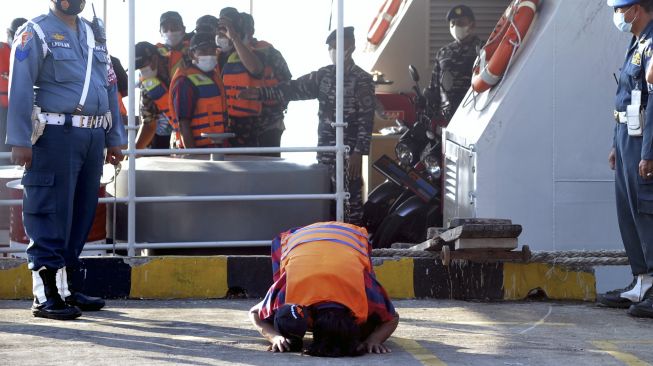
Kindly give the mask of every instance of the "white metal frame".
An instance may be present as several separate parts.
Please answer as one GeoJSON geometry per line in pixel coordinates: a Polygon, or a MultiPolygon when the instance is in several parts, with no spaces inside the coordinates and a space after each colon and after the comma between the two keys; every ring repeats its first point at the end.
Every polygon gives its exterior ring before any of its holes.
{"type": "MultiPolygon", "coordinates": [[[[221,247],[251,247],[268,245],[271,240],[249,241],[225,241],[166,243],[136,243],[135,236],[136,203],[155,202],[247,201],[276,200],[336,200],[336,221],[344,221],[344,201],[348,195],[344,190],[344,154],[348,148],[344,144],[344,133],[343,129],[346,125],[343,120],[344,56],[343,13],[343,0],[337,0],[336,91],[336,121],[333,125],[336,129],[336,145],[324,147],[268,148],[238,148],[174,149],[135,149],[136,132],[138,128],[135,123],[135,93],[129,93],[127,106],[128,122],[126,128],[128,135],[128,149],[122,152],[128,157],[128,196],[120,198],[99,198],[100,203],[127,203],[128,207],[127,243],[85,245],[84,250],[108,250],[115,249],[128,251],[128,256],[136,256],[136,249],[214,248],[221,247]],[[229,195],[197,196],[158,196],[136,197],[136,173],[135,160],[136,156],[179,154],[209,154],[214,153],[235,154],[278,153],[282,152],[336,152],[336,194],[229,195]]],[[[128,69],[135,70],[135,0],[128,0],[129,42],[128,69]]],[[[0,206],[13,206],[22,205],[22,199],[0,200],[0,206]]],[[[128,76],[128,90],[136,90],[136,77],[134,70],[128,76]]],[[[15,253],[24,251],[16,248],[0,248],[0,253],[15,253]]],[[[0,158],[9,158],[12,153],[0,153],[0,158]]]]}

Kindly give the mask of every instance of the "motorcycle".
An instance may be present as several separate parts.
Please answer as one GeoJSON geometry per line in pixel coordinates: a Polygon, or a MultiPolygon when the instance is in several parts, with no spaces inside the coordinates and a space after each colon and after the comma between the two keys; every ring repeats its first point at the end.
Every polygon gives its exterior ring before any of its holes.
{"type": "Polygon", "coordinates": [[[419,86],[419,76],[414,66],[410,64],[409,69],[411,77],[415,84],[413,88],[415,95],[410,102],[416,110],[417,119],[401,136],[395,147],[395,152],[398,163],[385,155],[374,163],[373,167],[389,179],[371,191],[364,206],[364,223],[371,234],[370,239],[374,248],[385,248],[396,242],[420,242],[425,240],[428,227],[442,225],[441,189],[442,185],[441,169],[442,155],[441,138],[432,125],[429,115],[429,106],[419,86]]]}

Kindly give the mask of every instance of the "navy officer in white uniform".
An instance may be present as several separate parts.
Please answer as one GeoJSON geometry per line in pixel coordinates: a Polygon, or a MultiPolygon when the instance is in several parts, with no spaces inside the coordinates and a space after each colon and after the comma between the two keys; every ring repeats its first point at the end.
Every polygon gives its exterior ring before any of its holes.
{"type": "Polygon", "coordinates": [[[7,144],[12,146],[12,162],[25,167],[22,183],[24,187],[23,216],[25,231],[31,241],[27,249],[28,265],[32,271],[34,300],[32,311],[34,316],[62,320],[73,319],[81,315],[81,310],[98,310],[104,306],[104,300],[87,296],[70,287],[72,278],[79,273],[79,257],[92,225],[98,200],[98,193],[106,148],[106,161],[116,166],[122,159],[121,147],[126,144],[126,134],[120,118],[116,80],[107,51],[101,22],[90,22],[78,16],[85,6],[86,0],[50,0],[50,12],[28,21],[16,34],[13,44],[11,64],[8,117],[7,144]]]}

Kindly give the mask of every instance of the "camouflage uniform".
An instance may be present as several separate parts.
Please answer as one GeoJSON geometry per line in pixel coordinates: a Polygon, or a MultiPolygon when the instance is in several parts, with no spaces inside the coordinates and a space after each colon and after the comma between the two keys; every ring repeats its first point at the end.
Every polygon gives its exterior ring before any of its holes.
{"type": "MultiPolygon", "coordinates": [[[[311,73],[272,88],[260,88],[262,99],[269,99],[284,101],[318,99],[319,105],[318,146],[334,146],[336,142],[335,135],[335,128],[330,125],[335,121],[336,103],[336,69],[334,65],[329,65],[311,73]]],[[[371,75],[352,63],[346,69],[344,75],[344,95],[343,118],[348,125],[344,130],[344,144],[351,148],[350,152],[357,152],[363,155],[368,155],[372,131],[375,102],[374,87],[371,75]]],[[[345,220],[350,223],[360,225],[362,220],[362,176],[346,178],[346,183],[350,196],[346,209],[347,213],[345,220]]],[[[332,184],[335,188],[335,153],[329,152],[317,152],[317,162],[330,166],[332,184]]]]}
{"type": "MultiPolygon", "coordinates": [[[[279,147],[282,133],[285,129],[284,120],[284,114],[287,107],[287,102],[280,102],[275,105],[264,104],[261,114],[257,121],[255,127],[257,134],[258,145],[262,147],[279,147]]],[[[280,52],[271,46],[260,49],[265,55],[264,64],[271,67],[273,71],[273,77],[281,83],[292,79],[292,75],[285,60],[280,52]]],[[[255,38],[252,42],[259,42],[255,38]]],[[[270,155],[280,156],[280,154],[272,154],[270,155]]]]}
{"type": "Polygon", "coordinates": [[[484,43],[476,36],[471,36],[463,42],[454,41],[446,45],[439,50],[436,55],[431,80],[429,87],[430,103],[436,110],[436,116],[441,114],[447,122],[449,121],[460,104],[471,85],[472,70],[476,58],[484,43]]]}
{"type": "MultiPolygon", "coordinates": [[[[147,95],[146,90],[141,84],[140,86],[140,120],[142,124],[157,123],[156,133],[152,142],[151,143],[151,148],[170,148],[170,142],[172,131],[172,126],[165,115],[160,112],[154,101],[147,95]]],[[[168,87],[170,83],[169,73],[166,67],[157,71],[157,76],[161,82],[168,87]]],[[[162,55],[159,65],[168,65],[168,60],[162,55]]]]}

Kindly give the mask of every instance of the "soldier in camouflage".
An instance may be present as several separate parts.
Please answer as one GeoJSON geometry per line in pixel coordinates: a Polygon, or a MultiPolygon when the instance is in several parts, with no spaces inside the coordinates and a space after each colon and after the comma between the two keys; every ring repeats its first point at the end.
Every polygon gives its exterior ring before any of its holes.
{"type": "MultiPolygon", "coordinates": [[[[345,66],[344,75],[344,95],[343,118],[347,126],[344,130],[344,144],[350,147],[346,165],[347,172],[345,182],[350,197],[346,205],[345,221],[357,225],[362,224],[362,156],[369,153],[373,122],[375,102],[374,87],[372,77],[354,63],[352,56],[355,46],[353,27],[344,27],[345,66]]],[[[336,72],[335,61],[336,31],[329,35],[326,42],[334,65],[329,65],[301,77],[270,88],[247,89],[240,94],[241,98],[284,101],[318,99],[319,105],[318,146],[334,146],[336,142],[335,128],[331,124],[335,122],[336,102],[336,72]]],[[[318,163],[330,166],[332,186],[335,187],[335,152],[318,152],[317,157],[318,163]]]]}
{"type": "Polygon", "coordinates": [[[444,119],[446,126],[462,101],[471,84],[472,71],[475,60],[484,43],[473,33],[475,28],[475,18],[471,8],[460,4],[449,11],[446,18],[449,23],[450,32],[455,40],[441,48],[436,55],[430,84],[427,93],[427,97],[435,112],[435,117],[444,119]]]}
{"type": "MultiPolygon", "coordinates": [[[[253,48],[262,52],[265,57],[263,61],[264,65],[264,80],[273,79],[280,83],[288,81],[292,79],[292,75],[284,58],[281,53],[269,43],[258,39],[254,37],[255,29],[255,25],[253,17],[247,13],[240,13],[245,37],[250,40],[249,45],[253,48]]],[[[254,126],[257,142],[259,147],[279,147],[282,135],[285,129],[284,118],[287,107],[287,102],[275,102],[271,103],[264,103],[262,109],[261,114],[256,120],[254,126]]],[[[280,157],[279,153],[266,154],[266,155],[280,157]]]]}

